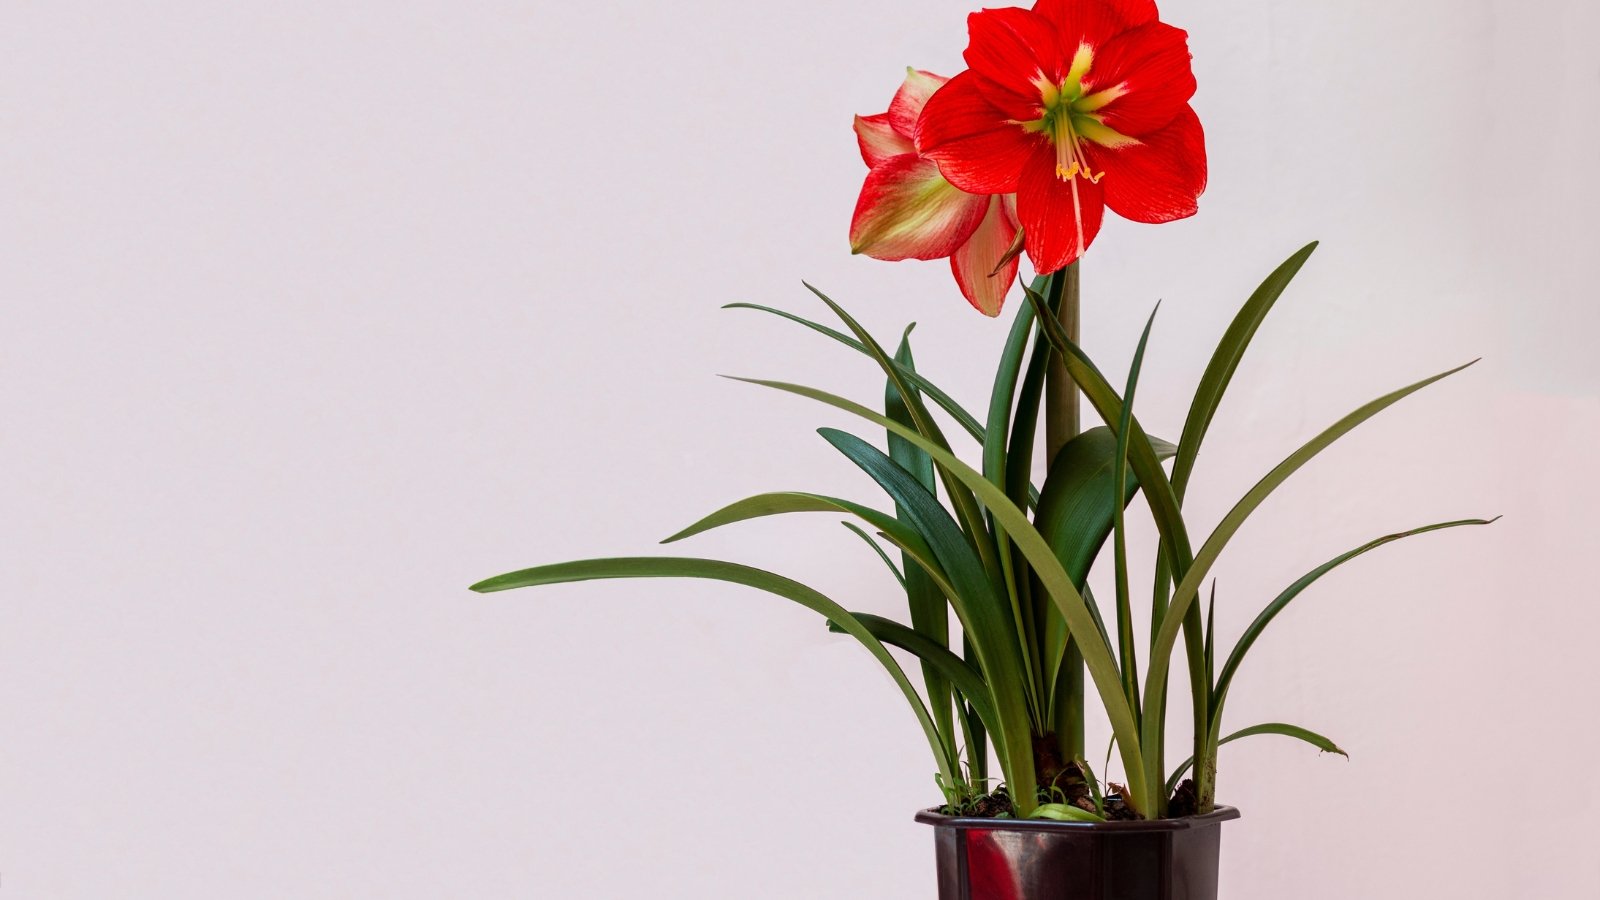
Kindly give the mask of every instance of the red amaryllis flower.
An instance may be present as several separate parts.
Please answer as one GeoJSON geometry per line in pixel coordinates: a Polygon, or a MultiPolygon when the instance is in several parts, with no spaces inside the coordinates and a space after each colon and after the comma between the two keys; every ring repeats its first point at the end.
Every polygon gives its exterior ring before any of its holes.
{"type": "Polygon", "coordinates": [[[910,70],[886,113],[854,119],[862,156],[870,170],[862,189],[851,224],[850,236],[852,251],[885,260],[949,258],[956,281],[967,300],[985,315],[997,316],[1019,266],[1014,253],[1008,254],[1018,234],[1011,198],[985,193],[973,194],[955,187],[941,174],[937,165],[918,152],[914,137],[925,102],[949,80],[924,71],[910,70]]]}
{"type": "Polygon", "coordinates": [[[957,187],[975,193],[1017,193],[1016,207],[1028,255],[1040,273],[1052,272],[1079,258],[1100,229],[1104,207],[1134,222],[1161,223],[1193,215],[1207,179],[1202,126],[1188,103],[1196,88],[1185,32],[1160,22],[1154,0],[1039,0],[1032,10],[1016,8],[985,10],[969,16],[968,70],[953,78],[928,101],[916,133],[917,147],[957,187]]]}

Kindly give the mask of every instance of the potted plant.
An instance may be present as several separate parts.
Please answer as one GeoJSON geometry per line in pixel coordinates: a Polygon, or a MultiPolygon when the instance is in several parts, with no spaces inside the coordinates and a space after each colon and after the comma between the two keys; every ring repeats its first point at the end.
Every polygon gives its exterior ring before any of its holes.
{"type": "Polygon", "coordinates": [[[1232,648],[1218,647],[1208,575],[1242,524],[1289,477],[1340,437],[1407,396],[1466,367],[1435,374],[1361,405],[1282,459],[1204,535],[1184,518],[1183,501],[1210,424],[1257,329],[1316,247],[1301,248],[1267,277],[1228,324],[1196,388],[1176,441],[1148,433],[1134,411],[1152,313],[1125,376],[1114,385],[1078,345],[1079,264],[1108,210],[1136,222],[1161,223],[1195,215],[1206,181],[1205,136],[1189,101],[1195,90],[1186,33],[1160,21],[1153,0],[1040,0],[1030,9],[988,9],[969,16],[968,70],[949,79],[912,69],[883,114],[856,118],[855,131],[868,171],[849,232],[853,251],[886,260],[948,260],[960,292],[979,312],[996,317],[1016,285],[1021,294],[982,418],[960,405],[915,365],[908,329],[892,352],[836,302],[812,288],[839,328],[766,306],[730,304],[783,317],[878,364],[885,400],[875,408],[814,388],[773,380],[739,379],[853,414],[885,444],[827,427],[820,435],[883,490],[882,505],[809,493],[767,493],[729,504],[666,539],[669,543],[752,518],[799,512],[840,514],[887,567],[907,600],[904,621],[851,611],[796,580],[734,562],[677,556],[591,559],[518,570],[473,585],[481,592],[594,579],[698,577],[746,585],[801,604],[872,653],[903,693],[931,751],[942,803],[916,816],[935,827],[940,891],[944,898],[1216,898],[1220,823],[1239,814],[1216,803],[1218,748],[1242,737],[1276,733],[1342,754],[1332,740],[1284,722],[1225,728],[1228,693],[1251,647],[1280,613],[1327,572],[1373,549],[1408,536],[1490,521],[1464,518],[1395,531],[1334,556],[1293,582],[1265,607],[1232,648]],[[1154,573],[1130,572],[1127,519],[1148,514],[1159,536],[1154,573]],[[1109,722],[1114,747],[1096,767],[1084,739],[1090,707],[1109,722]],[[1168,745],[1165,713],[1171,706],[1187,710],[1193,737],[1182,750],[1168,745]],[[1111,569],[1112,596],[1094,597],[1088,575],[1095,564],[1111,569]],[[920,687],[889,649],[904,651],[919,662],[920,687]],[[1038,275],[1024,285],[1017,280],[1023,255],[1038,275]],[[1097,424],[1080,430],[1080,401],[1086,401],[1097,424]],[[1136,611],[1134,583],[1155,585],[1136,611]]]}

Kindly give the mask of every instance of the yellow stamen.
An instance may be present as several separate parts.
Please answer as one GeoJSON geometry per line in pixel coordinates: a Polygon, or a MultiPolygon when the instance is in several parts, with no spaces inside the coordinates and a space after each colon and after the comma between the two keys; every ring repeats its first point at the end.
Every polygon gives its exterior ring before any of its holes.
{"type": "Polygon", "coordinates": [[[1070,181],[1081,175],[1092,183],[1098,183],[1103,173],[1095,174],[1089,169],[1082,145],[1073,127],[1072,117],[1064,110],[1060,110],[1054,117],[1051,137],[1056,153],[1056,176],[1063,181],[1070,181]]]}
{"type": "Polygon", "coordinates": [[[1093,113],[1124,94],[1126,90],[1121,84],[1084,98],[1082,81],[1092,67],[1095,55],[1093,47],[1081,43],[1075,52],[1065,78],[1058,84],[1048,81],[1041,71],[1033,82],[1039,92],[1041,117],[1035,120],[1015,123],[1029,133],[1044,133],[1054,146],[1056,155],[1055,176],[1064,182],[1073,182],[1080,176],[1097,184],[1105,173],[1091,171],[1083,139],[1100,146],[1114,148],[1138,143],[1108,127],[1093,113]]]}

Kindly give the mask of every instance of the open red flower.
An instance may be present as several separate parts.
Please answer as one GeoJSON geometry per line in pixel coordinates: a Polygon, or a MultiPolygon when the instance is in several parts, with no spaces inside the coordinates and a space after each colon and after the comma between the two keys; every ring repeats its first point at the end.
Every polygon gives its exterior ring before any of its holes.
{"type": "Polygon", "coordinates": [[[955,278],[966,300],[986,315],[997,316],[1019,266],[1014,253],[1007,254],[1016,240],[1017,228],[1011,197],[962,191],[947,180],[934,162],[919,153],[913,136],[926,101],[949,80],[925,71],[911,70],[885,113],[854,120],[862,156],[870,170],[862,189],[851,224],[850,239],[853,252],[884,260],[949,258],[955,278]]]}
{"type": "Polygon", "coordinates": [[[1134,222],[1161,223],[1194,215],[1207,175],[1203,130],[1188,102],[1196,89],[1186,32],[1160,22],[1154,0],[1038,0],[1033,9],[988,9],[969,16],[968,70],[952,79],[928,100],[915,136],[922,157],[936,161],[943,176],[965,192],[1017,195],[1016,207],[1028,254],[1038,272],[1051,273],[1079,258],[1098,233],[1105,207],[1134,222]]]}

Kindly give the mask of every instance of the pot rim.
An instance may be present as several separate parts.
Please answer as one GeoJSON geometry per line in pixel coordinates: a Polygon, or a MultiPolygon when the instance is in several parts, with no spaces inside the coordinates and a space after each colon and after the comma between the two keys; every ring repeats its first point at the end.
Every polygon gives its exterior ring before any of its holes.
{"type": "Polygon", "coordinates": [[[1047,819],[1019,819],[959,817],[940,814],[936,808],[921,810],[915,815],[915,821],[941,828],[994,831],[1080,831],[1126,833],[1170,832],[1215,826],[1225,821],[1239,818],[1241,814],[1237,808],[1219,805],[1209,814],[1173,819],[1108,821],[1102,822],[1062,821],[1047,819]]]}

